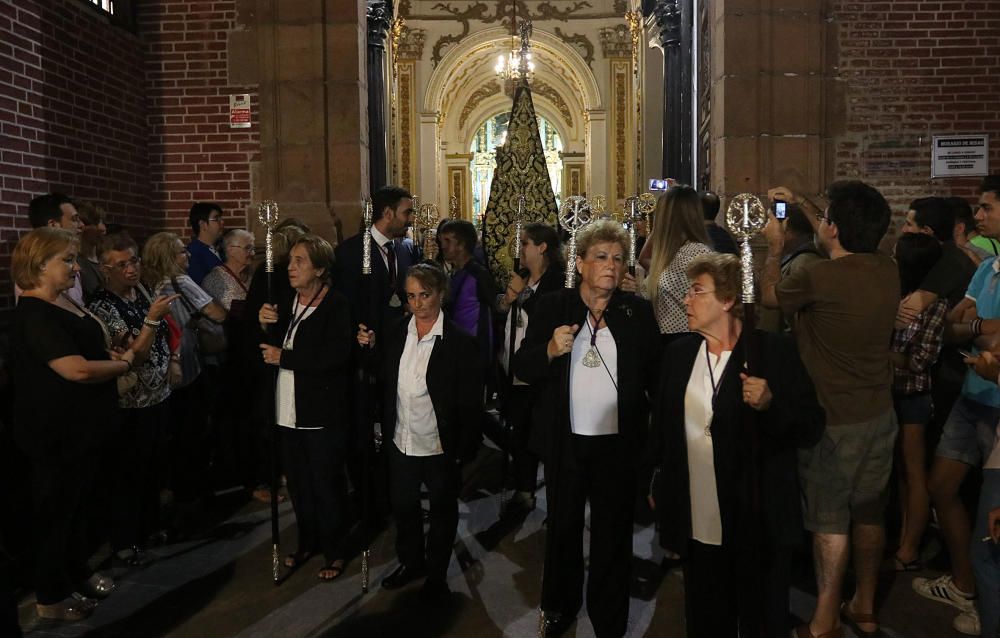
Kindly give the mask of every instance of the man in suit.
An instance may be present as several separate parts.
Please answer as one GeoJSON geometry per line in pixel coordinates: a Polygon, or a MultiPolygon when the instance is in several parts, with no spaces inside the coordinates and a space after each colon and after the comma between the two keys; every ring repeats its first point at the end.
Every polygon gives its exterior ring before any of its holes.
{"type": "Polygon", "coordinates": [[[372,198],[374,217],[371,230],[372,275],[368,285],[362,282],[362,241],[366,239],[363,233],[358,233],[337,246],[333,286],[348,298],[355,324],[364,322],[371,330],[380,330],[386,322],[403,317],[405,302],[405,274],[410,266],[420,261],[420,253],[412,241],[405,237],[407,229],[413,225],[413,196],[403,188],[395,186],[384,186],[376,191],[372,198]]]}

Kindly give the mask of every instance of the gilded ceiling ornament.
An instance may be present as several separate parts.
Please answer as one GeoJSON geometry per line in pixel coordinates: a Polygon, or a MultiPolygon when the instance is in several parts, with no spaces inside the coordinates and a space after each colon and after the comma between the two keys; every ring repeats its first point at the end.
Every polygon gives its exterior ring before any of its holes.
{"type": "Polygon", "coordinates": [[[568,126],[573,127],[572,112],[559,91],[542,80],[535,79],[532,83],[532,90],[534,94],[545,98],[555,106],[562,116],[568,126]]]}
{"type": "Polygon", "coordinates": [[[493,78],[486,83],[471,94],[460,115],[459,122],[459,128],[464,129],[469,116],[474,109],[487,98],[500,93],[501,88],[497,79],[493,78]]]}
{"type": "Polygon", "coordinates": [[[401,37],[405,31],[405,20],[401,17],[397,17],[391,24],[389,30],[389,34],[392,50],[392,62],[394,70],[398,63],[399,55],[399,46],[401,37]]]}
{"type": "Polygon", "coordinates": [[[400,58],[417,60],[422,59],[426,37],[426,29],[404,27],[399,39],[396,50],[400,58]]]}
{"type": "Polygon", "coordinates": [[[569,34],[562,31],[560,27],[555,27],[554,32],[562,41],[568,44],[578,52],[588,65],[592,68],[592,64],[594,60],[595,47],[585,35],[581,34],[569,34]]]}
{"type": "Polygon", "coordinates": [[[612,27],[604,27],[599,30],[599,36],[603,52],[605,58],[632,58],[633,39],[627,24],[618,24],[612,27]]]}

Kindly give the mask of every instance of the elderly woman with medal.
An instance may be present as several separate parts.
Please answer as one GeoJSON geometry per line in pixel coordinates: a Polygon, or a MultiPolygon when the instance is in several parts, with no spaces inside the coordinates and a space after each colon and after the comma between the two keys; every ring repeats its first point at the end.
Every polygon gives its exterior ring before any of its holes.
{"type": "Polygon", "coordinates": [[[684,296],[688,324],[694,333],[673,341],[665,352],[653,413],[649,454],[660,467],[652,483],[651,500],[660,521],[660,545],[684,558],[686,629],[688,638],[713,638],[717,636],[788,636],[790,557],[803,536],[797,477],[796,450],[821,434],[824,416],[815,398],[811,382],[790,341],[781,336],[753,329],[748,304],[740,295],[745,273],[737,256],[711,253],[694,259],[685,272],[692,284],[684,296]]]}
{"type": "Polygon", "coordinates": [[[324,559],[317,575],[322,581],[337,578],[344,570],[343,538],[347,530],[348,507],[344,469],[350,426],[348,391],[353,333],[350,309],[344,296],[329,287],[329,274],[333,265],[333,248],[322,237],[306,234],[294,243],[289,254],[288,277],[294,293],[276,305],[264,304],[259,311],[259,323],[265,332],[270,324],[281,337],[281,347],[261,342],[260,347],[264,364],[279,366],[275,394],[276,412],[282,461],[298,525],[298,549],[284,559],[286,568],[298,568],[314,554],[322,552],[324,559]]]}
{"type": "Polygon", "coordinates": [[[587,608],[597,636],[623,636],[627,630],[635,481],[635,468],[649,428],[642,415],[650,393],[655,386],[660,352],[657,325],[649,302],[618,290],[625,273],[629,240],[621,225],[609,219],[585,223],[586,202],[568,202],[575,210],[559,217],[569,232],[576,263],[563,289],[539,298],[523,342],[513,361],[516,377],[540,389],[533,416],[533,426],[548,429],[546,457],[548,466],[548,525],[541,607],[547,636],[561,635],[572,625],[583,602],[584,564],[583,539],[586,502],[591,502],[590,576],[587,580],[587,608]],[[573,284],[578,271],[579,287],[573,284]]]}

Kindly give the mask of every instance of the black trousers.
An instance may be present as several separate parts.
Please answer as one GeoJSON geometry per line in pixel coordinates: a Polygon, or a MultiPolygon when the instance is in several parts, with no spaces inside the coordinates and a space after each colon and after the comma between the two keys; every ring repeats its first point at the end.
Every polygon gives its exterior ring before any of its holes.
{"type": "Polygon", "coordinates": [[[35,582],[37,602],[45,605],[60,602],[74,592],[77,584],[87,580],[92,574],[87,565],[87,499],[91,493],[95,463],[91,455],[70,459],[34,459],[32,467],[32,488],[34,500],[34,521],[36,545],[35,582]]]}
{"type": "Polygon", "coordinates": [[[159,493],[158,460],[163,451],[164,435],[167,413],[166,402],[145,408],[125,409],[120,410],[121,423],[111,440],[116,475],[111,488],[111,546],[116,551],[136,546],[141,547],[150,533],[157,527],[159,510],[159,493]]]}
{"type": "Polygon", "coordinates": [[[589,499],[591,516],[590,531],[589,577],[587,581],[587,610],[598,638],[623,636],[627,629],[632,545],[634,472],[628,458],[625,442],[619,435],[591,436],[570,435],[559,452],[558,469],[546,466],[550,489],[545,565],[543,578],[542,607],[545,611],[575,616],[581,607],[584,578],[583,541],[585,506],[589,499]]]}
{"type": "Polygon", "coordinates": [[[783,638],[789,635],[789,594],[791,579],[791,550],[775,552],[766,562],[759,561],[760,554],[756,552],[742,559],[724,546],[707,545],[692,539],[688,545],[688,556],[684,564],[685,601],[687,638],[728,638],[765,636],[769,638],[783,638]]]}
{"type": "Polygon", "coordinates": [[[210,475],[212,434],[211,430],[210,407],[207,403],[206,384],[206,374],[200,374],[190,385],[173,390],[168,402],[169,422],[167,433],[169,444],[169,484],[178,502],[192,502],[205,495],[212,488],[210,475]]]}
{"type": "Polygon", "coordinates": [[[342,543],[347,521],[347,500],[344,464],[346,453],[346,433],[335,428],[299,429],[279,427],[282,449],[282,466],[285,471],[298,529],[298,552],[322,552],[328,562],[344,558],[342,543]]]}
{"type": "Polygon", "coordinates": [[[391,506],[397,529],[396,547],[398,558],[403,565],[414,567],[426,565],[429,579],[445,581],[458,526],[458,500],[461,478],[460,467],[451,456],[443,454],[431,456],[406,456],[390,440],[388,445],[390,479],[389,484],[391,506]],[[420,493],[421,484],[425,485],[429,494],[430,507],[429,526],[426,541],[426,553],[420,493]]]}
{"type": "Polygon", "coordinates": [[[515,490],[525,492],[534,492],[537,486],[537,476],[539,461],[539,457],[529,449],[529,440],[531,432],[531,412],[534,394],[529,386],[515,386],[510,387],[507,393],[506,417],[511,427],[511,434],[510,449],[512,457],[512,471],[515,490]]]}

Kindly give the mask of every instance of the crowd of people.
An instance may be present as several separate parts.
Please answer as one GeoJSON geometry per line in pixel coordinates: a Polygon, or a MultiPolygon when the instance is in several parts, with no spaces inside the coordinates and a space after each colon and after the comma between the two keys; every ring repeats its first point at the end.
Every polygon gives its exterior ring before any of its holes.
{"type": "Polygon", "coordinates": [[[996,636],[1000,619],[1000,291],[1000,177],[987,177],[975,207],[962,198],[924,197],[912,202],[897,238],[889,231],[893,212],[879,191],[858,181],[835,182],[818,198],[778,185],[767,199],[787,204],[787,219],[768,214],[755,309],[743,306],[741,262],[731,237],[717,223],[719,197],[676,184],[660,196],[639,245],[610,217],[589,222],[576,236],[576,254],[566,254],[559,228],[530,222],[518,238],[520,269],[498,285],[485,265],[478,229],[467,220],[445,220],[423,243],[412,236],[413,196],[391,185],[374,192],[372,228],[333,245],[295,218],[282,221],[274,232],[275,269],[270,279],[255,257],[254,235],[244,228],[226,230],[220,205],[196,202],[190,209],[190,241],[168,231],[152,234],[139,246],[127,230],[107,225],[102,210],[53,192],[30,202],[31,231],[21,236],[10,259],[16,292],[7,365],[14,407],[5,434],[26,461],[30,483],[32,554],[18,557],[24,587],[34,591],[39,618],[82,621],[117,587],[110,575],[92,569],[94,507],[103,502],[109,515],[101,533],[119,567],[137,568],[153,560],[147,548],[183,526],[163,515],[166,506],[196,502],[216,487],[240,486],[247,499],[290,497],[297,521],[297,545],[282,562],[294,570],[321,554],[317,578],[335,581],[385,520],[393,521],[398,565],[380,584],[391,591],[421,579],[421,595],[430,605],[448,594],[447,574],[456,536],[464,466],[482,452],[484,431],[512,460],[502,479],[503,517],[515,518],[535,509],[540,465],[547,494],[546,544],[540,605],[546,636],[565,634],[585,603],[597,637],[627,633],[635,508],[652,508],[666,564],[683,564],[687,635],[699,638],[750,635],[838,638],[848,625],[859,635],[879,635],[875,595],[880,573],[924,570],[928,525],[936,520],[950,557],[950,574],[912,580],[917,594],[959,610],[953,626],[966,635],[996,636]],[[791,556],[811,537],[818,603],[808,623],[790,627],[791,556]],[[983,470],[977,510],[963,502],[965,478],[983,470]],[[841,595],[851,558],[856,587],[847,601],[841,595]],[[631,249],[641,265],[637,276],[626,272],[631,249]],[[889,509],[899,528],[886,536],[889,509]],[[575,287],[565,286],[567,268],[575,270],[575,287]]]}

